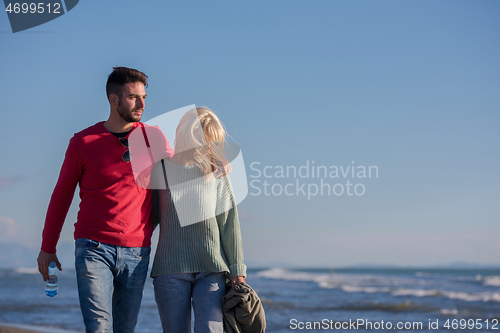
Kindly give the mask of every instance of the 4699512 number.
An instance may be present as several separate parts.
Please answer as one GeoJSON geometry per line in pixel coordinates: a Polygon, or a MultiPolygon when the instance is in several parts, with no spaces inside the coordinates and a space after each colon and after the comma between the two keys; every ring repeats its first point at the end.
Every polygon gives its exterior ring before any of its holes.
{"type": "Polygon", "coordinates": [[[10,14],[13,13],[17,14],[20,13],[39,13],[41,14],[45,12],[56,14],[60,14],[61,4],[59,3],[9,3],[5,10],[10,14]]]}
{"type": "Polygon", "coordinates": [[[464,319],[457,320],[459,319],[455,319],[451,320],[449,318],[443,326],[444,328],[456,330],[457,329],[475,329],[479,330],[482,329],[489,330],[487,329],[497,330],[499,329],[498,325],[499,321],[498,319],[485,320],[479,319],[474,320],[473,318],[468,320],[464,319]]]}

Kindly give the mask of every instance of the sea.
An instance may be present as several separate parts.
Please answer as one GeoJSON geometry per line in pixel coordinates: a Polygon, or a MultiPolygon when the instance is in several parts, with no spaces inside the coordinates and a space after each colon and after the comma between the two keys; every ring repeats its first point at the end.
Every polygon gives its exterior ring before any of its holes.
{"type": "MultiPolygon", "coordinates": [[[[292,332],[296,331],[313,332],[329,331],[386,332],[500,332],[500,269],[425,269],[379,268],[299,269],[268,268],[264,269],[249,269],[247,281],[261,298],[266,314],[267,332],[292,332]]],[[[60,273],[59,294],[52,298],[45,296],[43,280],[35,268],[0,269],[0,322],[45,327],[48,331],[61,329],[76,332],[84,332],[78,300],[75,271],[64,270],[60,273]]],[[[152,279],[148,278],[145,289],[136,331],[142,333],[162,331],[154,297],[152,279]]]]}

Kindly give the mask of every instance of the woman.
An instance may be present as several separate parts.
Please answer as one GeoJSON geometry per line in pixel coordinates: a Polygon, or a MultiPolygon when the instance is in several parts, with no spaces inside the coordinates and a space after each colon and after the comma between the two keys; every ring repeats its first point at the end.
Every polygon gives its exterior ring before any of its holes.
{"type": "Polygon", "coordinates": [[[195,332],[223,332],[222,309],[222,299],[225,294],[226,277],[230,279],[233,288],[236,283],[245,282],[246,268],[243,262],[243,251],[237,211],[229,177],[215,178],[215,172],[224,161],[223,150],[226,134],[224,127],[212,111],[204,106],[188,111],[181,119],[176,131],[175,154],[170,160],[163,160],[157,164],[153,172],[153,180],[157,187],[163,185],[164,190],[155,190],[153,197],[153,216],[155,223],[160,225],[159,241],[151,274],[154,279],[155,298],[157,303],[164,332],[191,332],[191,299],[195,315],[195,332]]]}

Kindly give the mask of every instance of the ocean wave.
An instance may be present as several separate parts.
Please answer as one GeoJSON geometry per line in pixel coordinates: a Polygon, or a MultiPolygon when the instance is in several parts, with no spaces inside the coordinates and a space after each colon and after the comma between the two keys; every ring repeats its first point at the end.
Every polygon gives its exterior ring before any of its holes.
{"type": "Polygon", "coordinates": [[[338,288],[338,284],[334,283],[331,281],[321,281],[317,283],[320,288],[329,289],[334,289],[338,288]]]}
{"type": "Polygon", "coordinates": [[[443,291],[442,294],[447,297],[451,299],[457,299],[472,302],[476,301],[491,302],[500,302],[500,293],[490,292],[484,292],[476,293],[472,294],[472,293],[448,291],[443,291]]]}
{"type": "Polygon", "coordinates": [[[483,286],[493,286],[497,287],[500,286],[500,276],[497,275],[493,276],[483,276],[479,274],[478,274],[473,277],[469,277],[465,276],[464,277],[460,277],[456,280],[470,282],[479,282],[483,284],[483,286]]]}
{"type": "MultiPolygon", "coordinates": [[[[465,292],[449,290],[443,290],[435,288],[411,288],[416,285],[422,286],[422,282],[415,279],[387,277],[367,274],[320,273],[300,272],[278,268],[261,271],[256,274],[259,277],[292,281],[296,281],[315,282],[320,288],[329,289],[340,289],[345,292],[354,293],[389,293],[393,296],[436,297],[443,297],[470,302],[500,302],[500,293],[494,292],[465,292]],[[400,288],[403,286],[409,286],[405,288],[400,288]]],[[[480,282],[485,286],[500,286],[500,276],[485,276],[477,275],[474,277],[468,279],[480,282]]]]}
{"type": "Polygon", "coordinates": [[[479,301],[488,302],[500,302],[500,293],[490,292],[482,292],[472,293],[452,291],[438,290],[411,289],[410,289],[399,289],[391,292],[392,295],[397,296],[409,296],[407,295],[418,297],[430,297],[441,296],[446,297],[452,299],[456,299],[471,302],[479,301]]]}
{"type": "Polygon", "coordinates": [[[322,277],[322,276],[326,274],[315,274],[304,272],[299,272],[278,268],[273,268],[275,269],[270,269],[262,271],[256,273],[256,276],[261,277],[273,279],[279,279],[295,281],[315,281],[322,277]]]}
{"type": "Polygon", "coordinates": [[[385,287],[381,288],[373,287],[364,287],[348,285],[343,285],[340,287],[343,291],[350,292],[361,292],[370,293],[385,292],[389,292],[391,288],[385,287]]]}
{"type": "Polygon", "coordinates": [[[415,289],[399,289],[391,292],[392,295],[397,296],[406,296],[411,295],[409,296],[423,297],[436,296],[440,294],[437,290],[433,290],[415,289]]]}
{"type": "Polygon", "coordinates": [[[427,272],[423,272],[417,271],[415,274],[415,276],[420,277],[427,277],[431,278],[435,276],[436,274],[429,273],[427,272]]]}
{"type": "Polygon", "coordinates": [[[456,309],[441,309],[441,314],[451,316],[456,316],[458,314],[458,310],[456,309]]]}
{"type": "Polygon", "coordinates": [[[500,276],[487,276],[482,280],[484,281],[483,284],[485,286],[500,286],[500,276]]]}
{"type": "Polygon", "coordinates": [[[330,289],[338,288],[340,282],[337,275],[335,279],[334,279],[332,274],[324,273],[312,273],[291,271],[285,269],[277,268],[258,272],[255,276],[273,279],[293,281],[316,282],[321,288],[330,289]]]}
{"type": "Polygon", "coordinates": [[[23,267],[17,267],[19,268],[15,268],[14,271],[15,273],[24,274],[39,274],[38,268],[36,267],[29,267],[31,268],[23,267]]]}
{"type": "Polygon", "coordinates": [[[266,278],[293,281],[316,282],[321,288],[330,289],[340,288],[344,286],[381,287],[400,285],[413,285],[418,282],[414,279],[395,277],[380,276],[373,274],[357,274],[337,273],[333,272],[329,273],[316,273],[293,271],[280,268],[275,268],[262,271],[256,273],[256,276],[266,278]]]}

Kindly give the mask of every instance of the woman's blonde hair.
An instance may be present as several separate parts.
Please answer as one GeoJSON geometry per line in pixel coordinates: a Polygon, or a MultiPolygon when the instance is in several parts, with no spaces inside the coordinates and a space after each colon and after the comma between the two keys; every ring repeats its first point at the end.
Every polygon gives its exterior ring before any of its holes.
{"type": "Polygon", "coordinates": [[[175,153],[181,152],[192,151],[195,160],[201,171],[205,174],[209,174],[215,171],[218,167],[222,165],[225,160],[223,153],[224,145],[226,138],[226,131],[219,119],[208,107],[202,106],[189,111],[182,117],[176,130],[175,149],[175,153]]]}

